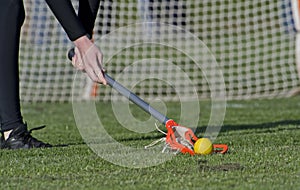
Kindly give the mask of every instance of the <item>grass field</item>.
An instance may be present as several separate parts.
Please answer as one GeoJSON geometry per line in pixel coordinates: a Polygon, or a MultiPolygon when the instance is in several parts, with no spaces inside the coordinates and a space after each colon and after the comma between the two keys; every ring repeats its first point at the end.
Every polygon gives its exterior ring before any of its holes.
{"type": "MultiPolygon", "coordinates": [[[[75,125],[71,104],[23,104],[23,114],[29,125],[33,127],[42,124],[47,124],[47,128],[41,131],[33,132],[35,136],[47,142],[57,145],[67,144],[70,146],[47,149],[23,150],[12,151],[8,150],[1,150],[0,181],[1,189],[137,189],[300,189],[300,97],[284,99],[240,101],[228,101],[227,110],[223,128],[218,137],[217,142],[229,144],[230,153],[223,155],[196,156],[180,155],[158,166],[139,169],[126,168],[111,164],[94,154],[83,141],[75,125]]],[[[114,118],[108,103],[98,103],[99,109],[106,108],[105,125],[110,126],[110,133],[118,137],[118,132],[114,118]]],[[[149,139],[140,138],[138,134],[133,135],[122,131],[122,142],[127,143],[126,138],[133,143],[144,145],[148,143],[149,139]]],[[[202,115],[200,124],[203,128],[209,117],[209,102],[201,102],[202,115]]],[[[178,105],[169,102],[168,107],[171,113],[178,109],[178,105]]],[[[154,132],[149,135],[154,140],[159,136],[154,132]]],[[[138,113],[139,110],[132,109],[138,113]]]]}

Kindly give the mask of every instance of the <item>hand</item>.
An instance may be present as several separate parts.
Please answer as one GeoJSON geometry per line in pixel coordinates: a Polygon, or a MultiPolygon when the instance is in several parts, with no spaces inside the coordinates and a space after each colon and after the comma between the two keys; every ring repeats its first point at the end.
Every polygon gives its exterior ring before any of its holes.
{"type": "Polygon", "coordinates": [[[72,60],[72,62],[73,66],[79,70],[80,70],[87,73],[90,78],[95,82],[101,83],[105,85],[107,84],[107,82],[104,77],[103,72],[104,74],[104,70],[102,66],[103,56],[101,51],[88,37],[84,36],[81,37],[74,41],[76,47],[75,48],[75,55],[72,60]]]}

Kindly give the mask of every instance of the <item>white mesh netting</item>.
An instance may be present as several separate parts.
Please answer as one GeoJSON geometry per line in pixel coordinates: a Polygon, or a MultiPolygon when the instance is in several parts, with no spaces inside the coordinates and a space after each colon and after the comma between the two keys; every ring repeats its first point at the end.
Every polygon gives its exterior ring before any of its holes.
{"type": "MultiPolygon", "coordinates": [[[[300,82],[297,71],[295,51],[295,29],[291,12],[290,1],[286,0],[237,1],[197,0],[178,1],[166,0],[154,1],[141,0],[137,1],[102,1],[95,27],[94,38],[96,43],[104,52],[105,67],[112,76],[116,78],[123,84],[145,98],[170,100],[187,99],[194,97],[207,98],[211,97],[211,85],[218,85],[218,80],[212,80],[215,67],[210,65],[210,58],[204,58],[206,51],[205,46],[199,48],[199,44],[188,41],[182,41],[180,35],[193,35],[203,41],[214,56],[223,74],[227,99],[243,99],[287,96],[292,89],[299,87],[300,82]],[[200,69],[194,62],[194,57],[199,58],[200,69]],[[153,38],[157,38],[160,43],[153,43],[153,38]],[[185,49],[188,53],[182,52],[180,48],[185,49]]],[[[47,6],[44,0],[26,0],[25,5],[27,17],[22,30],[20,53],[20,67],[21,97],[22,101],[70,101],[73,81],[76,72],[66,57],[67,50],[73,46],[47,6]]],[[[100,86],[97,90],[99,100],[111,100],[111,88],[100,86]]],[[[81,75],[76,78],[76,88],[83,89],[89,82],[81,75]]],[[[82,98],[82,92],[74,93],[78,99],[82,98]]],[[[73,0],[75,7],[77,1],[73,0]]]]}

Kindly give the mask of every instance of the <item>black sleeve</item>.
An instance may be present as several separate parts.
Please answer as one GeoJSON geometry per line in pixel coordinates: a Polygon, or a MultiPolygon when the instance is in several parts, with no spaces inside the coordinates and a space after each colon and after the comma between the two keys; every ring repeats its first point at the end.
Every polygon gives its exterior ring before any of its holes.
{"type": "Polygon", "coordinates": [[[78,16],[89,36],[92,36],[93,32],[93,30],[97,14],[97,13],[99,9],[100,0],[79,0],[79,5],[78,16]]]}
{"type": "Polygon", "coordinates": [[[70,0],[46,0],[47,3],[50,8],[66,32],[70,39],[71,40],[73,41],[84,35],[88,34],[91,36],[99,5],[100,0],[80,0],[79,5],[79,15],[78,17],[76,13],[70,0]]]}

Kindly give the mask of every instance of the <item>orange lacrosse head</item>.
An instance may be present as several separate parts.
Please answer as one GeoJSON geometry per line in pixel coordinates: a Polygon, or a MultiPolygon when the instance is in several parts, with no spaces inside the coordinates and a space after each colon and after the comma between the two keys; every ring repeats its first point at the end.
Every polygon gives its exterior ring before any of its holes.
{"type": "Polygon", "coordinates": [[[224,154],[228,151],[228,145],[224,144],[215,144],[213,145],[214,151],[215,153],[219,153],[224,154]]]}
{"type": "MultiPolygon", "coordinates": [[[[194,144],[198,139],[192,130],[186,127],[178,125],[175,121],[169,119],[166,123],[167,132],[166,137],[166,142],[170,147],[173,150],[178,150],[182,153],[187,153],[191,155],[195,155],[194,149],[193,148],[194,144]]],[[[214,153],[216,153],[225,154],[228,150],[228,146],[225,144],[213,144],[214,153]]]]}
{"type": "Polygon", "coordinates": [[[195,141],[199,139],[195,136],[195,135],[192,130],[186,127],[181,126],[176,123],[176,122],[172,120],[168,120],[166,123],[167,132],[166,137],[166,143],[168,143],[171,149],[175,150],[179,150],[182,153],[189,153],[190,155],[194,155],[193,146],[195,141]]]}

